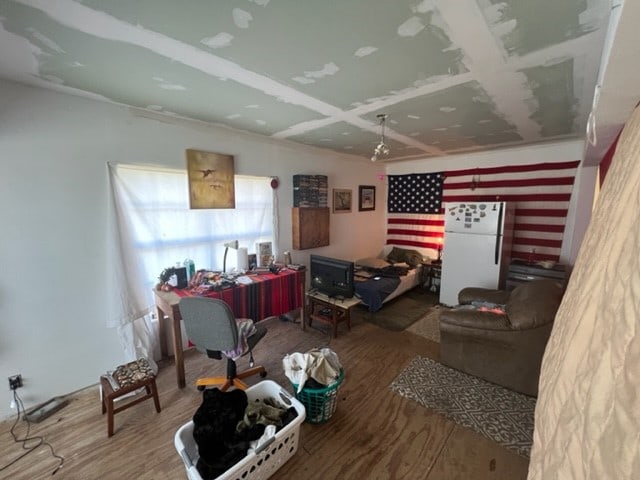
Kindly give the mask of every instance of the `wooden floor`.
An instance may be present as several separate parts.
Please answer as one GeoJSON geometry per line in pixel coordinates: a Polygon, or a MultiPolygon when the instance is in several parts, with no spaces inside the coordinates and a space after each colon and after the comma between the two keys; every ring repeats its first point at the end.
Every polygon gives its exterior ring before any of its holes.
{"type": "MultiPolygon", "coordinates": [[[[513,480],[526,479],[529,460],[392,392],[389,384],[416,354],[437,358],[439,345],[409,332],[392,332],[355,319],[350,332],[341,324],[338,339],[332,339],[324,332],[312,328],[303,333],[299,324],[274,318],[264,321],[270,331],[256,348],[255,359],[266,367],[270,378],[291,391],[290,385],[283,373],[281,360],[287,353],[304,352],[314,347],[329,346],[338,354],[345,368],[346,377],[339,394],[340,400],[336,413],[325,425],[301,425],[299,448],[295,456],[276,472],[273,479],[378,479],[475,480],[494,479],[513,480]]],[[[107,438],[106,418],[101,412],[97,386],[69,395],[70,404],[43,422],[33,425],[31,435],[42,435],[64,459],[64,467],[52,478],[85,480],[96,479],[140,480],[187,479],[186,471],[173,443],[175,431],[190,419],[200,402],[200,393],[192,386],[197,377],[224,373],[224,362],[212,361],[194,350],[185,354],[187,388],[177,389],[173,364],[169,361],[162,365],[158,377],[162,413],[155,413],[152,401],[146,401],[115,416],[115,436],[107,438]]],[[[6,469],[0,471],[0,479],[27,480],[50,478],[58,462],[46,447],[41,447],[6,469]]],[[[14,443],[9,431],[13,422],[0,423],[0,468],[23,453],[22,447],[14,443]]],[[[19,435],[25,435],[24,422],[20,421],[19,435]]],[[[238,361],[241,368],[246,367],[247,359],[238,361]]]]}

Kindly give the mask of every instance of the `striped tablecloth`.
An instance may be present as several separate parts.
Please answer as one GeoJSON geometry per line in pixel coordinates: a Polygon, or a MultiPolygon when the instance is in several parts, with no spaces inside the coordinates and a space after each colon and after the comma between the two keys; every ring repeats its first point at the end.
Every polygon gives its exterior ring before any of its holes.
{"type": "Polygon", "coordinates": [[[172,290],[180,297],[191,296],[202,296],[221,299],[229,305],[237,318],[248,318],[258,321],[273,316],[282,315],[303,306],[300,291],[301,280],[300,276],[305,275],[305,271],[296,271],[285,269],[276,274],[264,273],[249,276],[254,282],[247,285],[241,284],[220,290],[211,290],[199,295],[188,289],[176,289],[172,290]]]}

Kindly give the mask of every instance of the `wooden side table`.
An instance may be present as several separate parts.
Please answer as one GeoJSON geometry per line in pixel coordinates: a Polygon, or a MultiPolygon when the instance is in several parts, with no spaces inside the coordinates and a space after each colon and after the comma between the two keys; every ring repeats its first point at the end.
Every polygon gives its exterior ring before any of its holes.
{"type": "Polygon", "coordinates": [[[333,337],[337,339],[337,331],[338,323],[345,322],[350,331],[350,311],[352,307],[361,303],[361,300],[355,297],[343,300],[339,299],[331,298],[324,294],[316,292],[306,294],[305,322],[308,322],[310,326],[313,320],[328,324],[332,326],[333,337]]]}

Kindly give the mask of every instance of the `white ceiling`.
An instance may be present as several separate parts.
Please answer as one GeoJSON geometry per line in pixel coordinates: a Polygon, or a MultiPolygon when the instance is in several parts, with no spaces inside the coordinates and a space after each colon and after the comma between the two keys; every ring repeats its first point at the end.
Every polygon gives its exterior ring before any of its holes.
{"type": "MultiPolygon", "coordinates": [[[[611,8],[607,0],[326,0],[320,3],[291,0],[192,0],[186,3],[169,0],[0,0],[0,78],[11,80],[149,110],[155,114],[189,118],[369,159],[381,136],[377,115],[387,113],[386,140],[391,152],[384,162],[431,157],[584,137],[598,74],[611,8]]],[[[638,3],[625,5],[607,68],[595,117],[598,145],[587,148],[587,161],[596,164],[638,100],[638,59],[638,48],[633,33],[640,18],[638,3]]]]}

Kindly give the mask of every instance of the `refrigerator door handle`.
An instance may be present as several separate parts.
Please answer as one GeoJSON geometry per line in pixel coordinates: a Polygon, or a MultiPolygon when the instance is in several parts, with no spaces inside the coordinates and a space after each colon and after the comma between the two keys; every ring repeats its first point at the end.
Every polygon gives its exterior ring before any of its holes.
{"type": "Polygon", "coordinates": [[[496,230],[495,250],[494,257],[494,262],[497,266],[499,262],[500,253],[500,249],[502,226],[503,212],[504,214],[503,208],[504,204],[500,202],[500,206],[498,214],[498,220],[496,230]]]}

